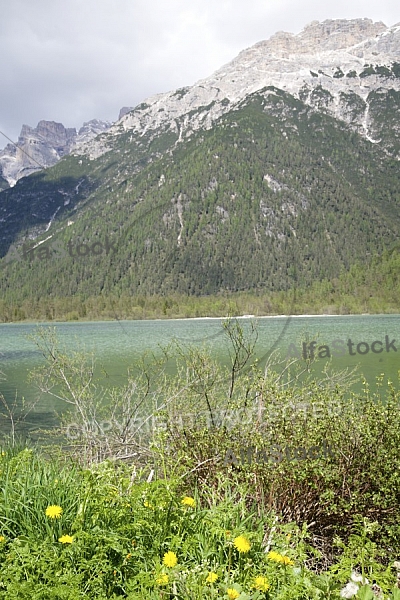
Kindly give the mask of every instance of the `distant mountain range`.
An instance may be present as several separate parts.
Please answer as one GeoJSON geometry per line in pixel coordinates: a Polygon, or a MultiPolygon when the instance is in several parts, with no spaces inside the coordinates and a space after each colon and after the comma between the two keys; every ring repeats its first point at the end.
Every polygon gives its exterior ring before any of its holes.
{"type": "Polygon", "coordinates": [[[277,292],[325,278],[332,279],[355,263],[393,246],[400,233],[400,23],[391,27],[367,19],[314,21],[298,35],[280,32],[240,53],[234,60],[193,86],[153,96],[134,108],[122,108],[119,120],[112,125],[92,121],[78,135],[54,123],[41,122],[35,130],[23,128],[20,147],[43,164],[57,163],[43,171],[21,177],[36,166],[29,164],[23,150],[0,154],[2,169],[1,190],[14,177],[16,185],[0,192],[0,242],[1,260],[0,289],[3,298],[18,302],[34,297],[164,294],[175,292],[190,295],[215,294],[241,290],[277,292]],[[114,251],[85,258],[49,255],[48,260],[13,260],[11,252],[29,246],[103,241],[107,235],[114,244],[114,251]],[[18,280],[18,289],[11,283],[18,280]]]}
{"type": "Polygon", "coordinates": [[[42,120],[38,124],[36,128],[32,128],[27,125],[23,125],[20,135],[16,144],[10,142],[0,153],[0,190],[13,185],[21,178],[53,165],[81,144],[89,141],[102,132],[107,131],[112,124],[94,119],[86,123],[80,128],[78,134],[75,128],[66,128],[60,123],[42,120]]]}

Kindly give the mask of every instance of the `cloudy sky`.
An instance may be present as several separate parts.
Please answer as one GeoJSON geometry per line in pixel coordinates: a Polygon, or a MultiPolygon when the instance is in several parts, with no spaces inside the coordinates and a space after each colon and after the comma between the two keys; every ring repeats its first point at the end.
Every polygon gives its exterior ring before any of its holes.
{"type": "MultiPolygon", "coordinates": [[[[122,106],[134,106],[153,94],[192,84],[206,76],[233,58],[242,50],[280,30],[298,33],[312,20],[367,17],[390,26],[400,21],[399,0],[339,0],[324,2],[313,0],[48,0],[0,0],[0,130],[16,141],[23,123],[35,126],[40,119],[62,122],[65,126],[79,128],[83,122],[94,118],[115,121],[122,106]]],[[[0,149],[6,145],[7,140],[0,134],[0,149]]]]}

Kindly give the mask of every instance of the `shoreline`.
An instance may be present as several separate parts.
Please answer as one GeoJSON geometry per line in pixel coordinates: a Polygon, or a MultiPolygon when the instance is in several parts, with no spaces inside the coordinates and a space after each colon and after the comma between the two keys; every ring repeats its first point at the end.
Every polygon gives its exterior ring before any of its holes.
{"type": "Polygon", "coordinates": [[[127,322],[149,322],[153,321],[157,322],[164,321],[214,321],[232,319],[252,319],[257,320],[262,319],[317,318],[358,317],[366,317],[377,316],[381,317],[388,316],[395,316],[400,317],[400,313],[392,312],[382,313],[379,312],[375,313],[361,313],[339,314],[328,314],[324,313],[318,314],[298,314],[291,315],[285,314],[263,315],[246,315],[210,317],[211,316],[193,317],[171,317],[165,316],[162,318],[121,319],[117,318],[111,319],[87,319],[65,320],[24,320],[1,322],[0,326],[5,325],[17,325],[21,324],[32,325],[45,325],[89,323],[127,322]]]}

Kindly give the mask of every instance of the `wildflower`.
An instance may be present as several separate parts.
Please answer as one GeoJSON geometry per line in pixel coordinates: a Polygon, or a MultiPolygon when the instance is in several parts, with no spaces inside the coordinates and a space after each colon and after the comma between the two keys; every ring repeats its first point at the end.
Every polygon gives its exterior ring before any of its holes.
{"type": "Polygon", "coordinates": [[[357,594],[359,589],[358,585],[354,582],[350,582],[341,590],[340,595],[340,597],[343,598],[349,599],[356,595],[357,594]]]}
{"type": "Polygon", "coordinates": [[[73,541],[73,537],[69,535],[64,535],[60,537],[58,541],[64,544],[71,544],[73,541]]]}
{"type": "Polygon", "coordinates": [[[274,551],[270,551],[267,556],[268,559],[275,562],[280,562],[280,554],[274,551]]]}
{"type": "Polygon", "coordinates": [[[177,562],[177,556],[174,552],[170,551],[166,553],[165,552],[163,559],[163,564],[166,566],[171,568],[176,566],[177,562]]]}
{"type": "Polygon", "coordinates": [[[0,543],[4,542],[5,541],[5,537],[2,535],[0,535],[0,543]]]}
{"type": "Polygon", "coordinates": [[[233,588],[228,588],[227,590],[227,594],[230,600],[236,600],[239,596],[240,595],[238,591],[233,588]]]}
{"type": "Polygon", "coordinates": [[[280,563],[286,565],[294,565],[294,562],[288,557],[280,554],[274,551],[270,551],[267,556],[268,559],[274,562],[280,563]]]}
{"type": "Polygon", "coordinates": [[[132,556],[131,553],[128,553],[126,556],[126,560],[129,560],[131,557],[132,556]]]}
{"type": "Polygon", "coordinates": [[[365,578],[360,574],[354,571],[352,571],[350,578],[352,582],[362,582],[363,584],[367,584],[369,583],[368,579],[365,578]]]}
{"type": "Polygon", "coordinates": [[[53,519],[57,517],[57,519],[61,517],[63,511],[62,507],[61,507],[57,505],[52,505],[48,506],[45,512],[46,516],[53,519]]]}
{"type": "Polygon", "coordinates": [[[262,591],[266,591],[269,589],[269,585],[268,580],[266,577],[262,576],[257,576],[254,581],[254,583],[253,587],[258,590],[262,591]]]}
{"type": "Polygon", "coordinates": [[[155,580],[158,585],[167,585],[169,581],[169,578],[167,574],[163,574],[155,580]]]}
{"type": "Polygon", "coordinates": [[[234,544],[235,548],[240,552],[238,553],[247,553],[250,549],[251,546],[249,541],[248,541],[246,537],[245,537],[241,535],[235,538],[234,539],[234,544]]]}
{"type": "Polygon", "coordinates": [[[351,572],[350,580],[342,590],[341,589],[340,596],[343,598],[351,598],[357,595],[359,588],[358,583],[367,584],[370,582],[360,574],[354,571],[351,572]]]}
{"type": "Polygon", "coordinates": [[[207,577],[206,580],[207,583],[213,583],[218,580],[218,575],[216,573],[212,572],[210,572],[207,577]]]}
{"type": "Polygon", "coordinates": [[[182,499],[181,504],[182,504],[189,507],[194,508],[196,504],[196,502],[194,498],[187,496],[186,496],[182,499]]]}

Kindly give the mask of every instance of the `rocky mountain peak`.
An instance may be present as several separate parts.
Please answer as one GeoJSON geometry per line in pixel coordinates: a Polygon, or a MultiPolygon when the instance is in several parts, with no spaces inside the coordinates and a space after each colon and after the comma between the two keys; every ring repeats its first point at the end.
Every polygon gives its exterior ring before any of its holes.
{"type": "Polygon", "coordinates": [[[348,123],[368,139],[375,141],[370,128],[373,117],[369,102],[370,94],[378,89],[400,91],[400,78],[397,74],[396,62],[400,62],[400,25],[388,27],[383,23],[364,18],[350,20],[342,19],[310,22],[299,34],[281,32],[244,50],[235,58],[208,77],[197,82],[193,86],[155,95],[147,99],[125,115],[121,112],[119,121],[113,125],[107,135],[99,138],[80,148],[78,152],[95,158],[112,149],[117,136],[129,130],[141,136],[145,134],[156,135],[160,128],[169,128],[178,135],[178,143],[197,129],[209,129],[221,115],[231,110],[250,94],[268,87],[274,87],[285,91],[319,110],[323,110],[348,123]],[[353,110],[348,105],[349,100],[357,108],[353,110]],[[380,66],[380,72],[370,65],[380,66]]]}
{"type": "Polygon", "coordinates": [[[307,25],[298,36],[309,52],[325,50],[337,50],[349,48],[369,38],[374,38],[380,33],[387,30],[387,26],[381,22],[374,22],[370,19],[365,18],[359,19],[345,20],[347,19],[327,20],[322,22],[314,21],[307,25]]]}
{"type": "Polygon", "coordinates": [[[25,124],[23,125],[16,145],[8,144],[0,153],[0,174],[12,187],[21,178],[39,170],[53,165],[64,156],[70,153],[72,149],[91,140],[100,133],[108,130],[112,123],[100,121],[96,119],[83,124],[78,133],[75,128],[65,128],[62,123],[51,121],[41,120],[35,128],[25,124]]]}
{"type": "Polygon", "coordinates": [[[97,119],[93,119],[89,121],[84,123],[75,137],[73,144],[74,148],[89,141],[98,135],[105,132],[111,127],[112,123],[103,121],[97,119]]]}
{"type": "Polygon", "coordinates": [[[127,107],[125,106],[120,109],[118,119],[119,120],[128,113],[132,110],[133,110],[134,107],[127,107]]]}
{"type": "Polygon", "coordinates": [[[374,22],[370,19],[363,18],[350,20],[343,19],[319,21],[312,21],[298,34],[279,31],[268,39],[257,43],[253,46],[243,51],[238,55],[238,59],[245,59],[248,54],[252,55],[254,52],[263,53],[265,57],[293,59],[302,55],[311,55],[317,58],[321,53],[344,52],[361,57],[375,50],[379,54],[386,52],[392,53],[396,44],[386,43],[392,41],[392,34],[396,33],[396,26],[389,28],[382,22],[374,22]],[[387,36],[389,37],[382,43],[387,36]]]}
{"type": "Polygon", "coordinates": [[[63,124],[52,121],[41,120],[33,131],[37,136],[41,137],[49,143],[53,143],[56,144],[61,142],[61,145],[66,146],[72,143],[76,136],[76,128],[65,128],[63,124]]]}

